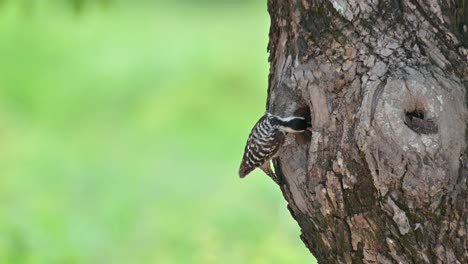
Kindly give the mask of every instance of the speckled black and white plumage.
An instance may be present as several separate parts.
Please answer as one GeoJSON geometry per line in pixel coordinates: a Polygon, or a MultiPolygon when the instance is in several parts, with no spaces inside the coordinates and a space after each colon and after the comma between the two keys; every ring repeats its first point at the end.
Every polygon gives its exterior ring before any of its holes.
{"type": "Polygon", "coordinates": [[[286,133],[299,133],[305,131],[307,127],[307,124],[304,118],[298,117],[292,117],[284,118],[267,113],[265,113],[254,126],[248,138],[239,172],[240,177],[243,178],[256,168],[259,167],[274,180],[277,181],[277,177],[270,167],[270,160],[274,158],[284,141],[286,133]]]}

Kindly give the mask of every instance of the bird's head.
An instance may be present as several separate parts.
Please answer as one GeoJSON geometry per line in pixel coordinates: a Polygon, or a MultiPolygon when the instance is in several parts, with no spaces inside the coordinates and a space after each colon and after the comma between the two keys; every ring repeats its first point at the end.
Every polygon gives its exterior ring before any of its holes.
{"type": "Polygon", "coordinates": [[[305,131],[308,127],[308,125],[306,119],[302,117],[288,117],[286,118],[279,118],[279,127],[281,131],[288,133],[300,133],[305,131]]]}

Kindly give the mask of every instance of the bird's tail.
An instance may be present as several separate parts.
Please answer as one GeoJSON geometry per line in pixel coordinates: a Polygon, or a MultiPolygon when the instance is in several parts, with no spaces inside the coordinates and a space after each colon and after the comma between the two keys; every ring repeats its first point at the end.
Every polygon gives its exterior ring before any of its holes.
{"type": "Polygon", "coordinates": [[[241,164],[239,171],[239,174],[240,178],[243,178],[247,176],[250,172],[254,170],[254,168],[252,167],[248,167],[243,165],[245,164],[241,164]]]}

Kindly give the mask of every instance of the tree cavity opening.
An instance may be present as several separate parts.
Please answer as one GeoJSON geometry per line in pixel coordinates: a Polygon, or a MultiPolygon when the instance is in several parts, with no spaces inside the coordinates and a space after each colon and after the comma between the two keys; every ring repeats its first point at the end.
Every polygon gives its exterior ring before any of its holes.
{"type": "Polygon", "coordinates": [[[423,104],[418,101],[412,103],[412,107],[407,108],[404,112],[404,121],[405,125],[413,131],[418,134],[434,134],[438,132],[438,126],[433,118],[429,118],[426,110],[423,104]]]}

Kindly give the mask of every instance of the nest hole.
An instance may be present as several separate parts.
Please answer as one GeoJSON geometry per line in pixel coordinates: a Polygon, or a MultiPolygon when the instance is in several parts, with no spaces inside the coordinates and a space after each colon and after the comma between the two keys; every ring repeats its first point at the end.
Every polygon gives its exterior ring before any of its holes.
{"type": "Polygon", "coordinates": [[[404,111],[404,122],[407,127],[418,134],[434,134],[438,132],[438,126],[436,122],[433,118],[428,118],[426,110],[420,106],[419,107],[404,111]]]}
{"type": "Polygon", "coordinates": [[[426,115],[424,110],[418,109],[411,111],[405,111],[405,117],[408,119],[413,120],[411,119],[416,118],[424,120],[426,115]]]}
{"type": "Polygon", "coordinates": [[[296,116],[304,117],[309,125],[311,125],[311,108],[309,106],[305,105],[304,105],[300,107],[294,112],[295,117],[296,116]]]}
{"type": "Polygon", "coordinates": [[[306,144],[310,143],[311,137],[312,135],[310,130],[312,126],[311,113],[311,109],[308,105],[304,105],[300,107],[294,112],[294,115],[303,117],[306,119],[307,125],[310,128],[303,133],[298,134],[297,133],[295,138],[297,143],[300,145],[306,144]]]}

